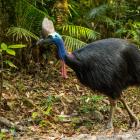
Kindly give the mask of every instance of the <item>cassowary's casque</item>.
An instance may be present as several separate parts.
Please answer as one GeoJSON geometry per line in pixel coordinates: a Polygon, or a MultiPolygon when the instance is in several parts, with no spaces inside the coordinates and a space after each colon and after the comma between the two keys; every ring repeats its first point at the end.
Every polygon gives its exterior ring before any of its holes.
{"type": "Polygon", "coordinates": [[[51,42],[55,44],[57,48],[60,59],[65,62],[68,66],[74,70],[78,78],[82,84],[89,87],[94,90],[97,90],[108,96],[110,101],[111,106],[110,113],[109,121],[107,125],[107,128],[113,128],[113,117],[117,101],[120,100],[123,104],[127,111],[130,117],[132,123],[137,127],[139,126],[139,121],[137,118],[130,109],[122,97],[122,91],[128,87],[129,86],[136,85],[140,85],[140,52],[135,45],[132,44],[127,41],[122,39],[112,38],[96,41],[87,45],[83,48],[74,51],[71,55],[67,54],[67,53],[64,47],[64,43],[61,37],[58,33],[54,32],[49,34],[48,38],[38,41],[38,44],[41,45],[45,43],[51,42]]]}

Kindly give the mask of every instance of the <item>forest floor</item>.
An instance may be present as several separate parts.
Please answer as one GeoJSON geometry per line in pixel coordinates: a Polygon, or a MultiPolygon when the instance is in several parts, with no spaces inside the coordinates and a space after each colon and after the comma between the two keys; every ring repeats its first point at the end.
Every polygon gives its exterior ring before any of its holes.
{"type": "MultiPolygon", "coordinates": [[[[19,131],[13,126],[8,127],[0,121],[0,127],[1,131],[0,135],[0,139],[22,139],[20,140],[30,139],[41,140],[39,139],[56,140],[71,140],[75,138],[82,140],[91,140],[98,139],[94,136],[114,136],[114,134],[121,134],[125,133],[126,138],[131,133],[136,134],[136,133],[140,134],[140,131],[133,129],[129,127],[129,117],[124,108],[120,102],[118,102],[114,120],[114,124],[115,130],[107,132],[105,128],[109,113],[109,103],[108,98],[96,92],[91,91],[84,86],[80,84],[73,72],[69,70],[67,79],[61,78],[59,71],[50,65],[49,65],[43,70],[38,71],[33,74],[29,74],[25,71],[21,72],[5,72],[4,75],[3,102],[2,100],[0,111],[0,117],[5,118],[16,125],[20,126],[23,131],[19,131]],[[64,137],[68,137],[67,139],[64,137]]],[[[131,108],[140,120],[140,88],[131,87],[124,91],[124,97],[131,108]]]]}

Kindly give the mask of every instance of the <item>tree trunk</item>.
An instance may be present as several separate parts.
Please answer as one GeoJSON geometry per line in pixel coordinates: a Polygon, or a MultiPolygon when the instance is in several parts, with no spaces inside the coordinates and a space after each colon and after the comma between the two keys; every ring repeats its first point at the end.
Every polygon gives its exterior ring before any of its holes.
{"type": "Polygon", "coordinates": [[[66,23],[68,19],[67,20],[69,10],[68,9],[68,0],[57,0],[55,4],[54,5],[56,15],[57,21],[57,25],[58,27],[65,24],[66,23]]]}
{"type": "Polygon", "coordinates": [[[14,0],[0,0],[0,32],[1,30],[0,37],[0,42],[6,41],[9,39],[6,37],[6,33],[8,29],[9,26],[10,28],[10,25],[14,23],[15,15],[14,7],[15,5],[15,1],[17,0],[12,1],[14,0]]]}

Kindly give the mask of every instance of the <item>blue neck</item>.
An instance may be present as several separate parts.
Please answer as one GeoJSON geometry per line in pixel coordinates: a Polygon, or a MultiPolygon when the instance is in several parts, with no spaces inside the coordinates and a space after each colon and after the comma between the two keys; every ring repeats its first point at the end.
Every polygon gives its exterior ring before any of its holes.
{"type": "Polygon", "coordinates": [[[63,39],[58,39],[54,41],[56,42],[55,43],[57,47],[58,51],[59,58],[62,60],[65,60],[65,55],[66,57],[67,53],[65,49],[63,39]]]}

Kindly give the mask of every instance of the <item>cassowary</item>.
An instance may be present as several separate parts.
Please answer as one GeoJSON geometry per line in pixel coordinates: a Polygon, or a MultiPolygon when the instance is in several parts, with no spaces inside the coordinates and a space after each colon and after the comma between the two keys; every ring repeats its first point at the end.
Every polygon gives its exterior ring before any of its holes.
{"type": "Polygon", "coordinates": [[[46,39],[42,39],[38,41],[39,46],[40,45],[50,43],[50,42],[56,45],[59,57],[63,62],[75,71],[77,77],[82,84],[88,87],[93,90],[96,90],[100,92],[109,97],[110,105],[111,105],[109,119],[107,126],[107,128],[113,128],[113,118],[117,101],[121,101],[122,102],[130,117],[130,119],[133,125],[135,124],[135,128],[139,126],[139,121],[137,118],[130,109],[123,98],[122,97],[122,91],[128,87],[128,86],[139,85],[140,85],[140,52],[135,45],[130,43],[127,41],[123,39],[112,38],[100,40],[89,44],[84,47],[80,49],[76,50],[70,54],[67,53],[65,49],[63,40],[61,36],[57,33],[55,32],[51,32],[46,39]]]}

